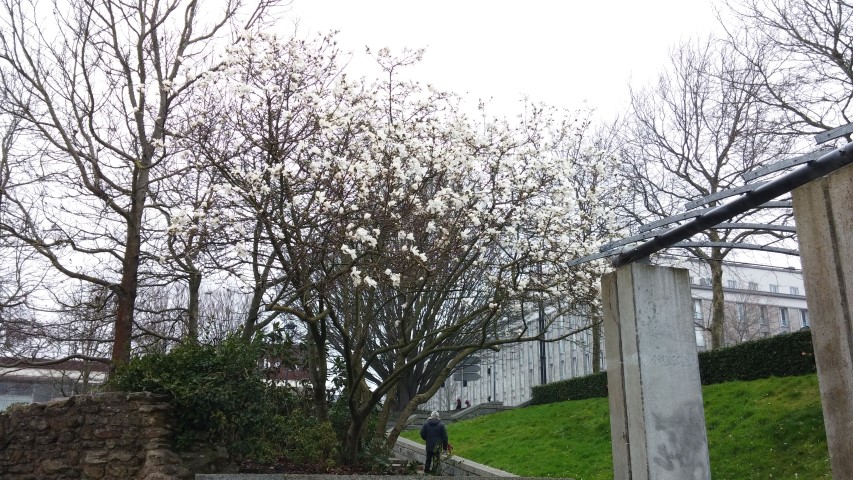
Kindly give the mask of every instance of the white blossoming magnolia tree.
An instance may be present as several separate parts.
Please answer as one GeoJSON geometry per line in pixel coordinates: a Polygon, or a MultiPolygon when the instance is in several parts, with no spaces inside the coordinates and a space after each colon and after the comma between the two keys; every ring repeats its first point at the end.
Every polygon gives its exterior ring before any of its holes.
{"type": "MultiPolygon", "coordinates": [[[[215,188],[221,210],[204,214],[210,221],[229,223],[244,239],[233,254],[245,260],[244,282],[263,294],[268,309],[301,322],[307,332],[311,375],[319,417],[326,417],[327,359],[337,357],[351,419],[343,457],[354,462],[364,439],[384,432],[399,382],[435,357],[445,363],[426,388],[398,407],[400,427],[414,408],[434,394],[459,362],[475,351],[538,337],[539,332],[524,327],[523,319],[510,328],[513,309],[520,301],[593,298],[596,281],[583,269],[566,267],[566,262],[596,249],[598,242],[579,235],[599,228],[606,216],[608,198],[579,192],[569,180],[578,166],[574,157],[558,152],[557,143],[583,135],[585,122],[558,121],[551,111],[533,105],[513,124],[501,121],[474,121],[462,114],[457,97],[399,79],[399,70],[419,59],[420,52],[407,52],[399,58],[382,49],[376,56],[385,79],[372,83],[350,80],[338,65],[333,37],[284,41],[271,36],[247,36],[230,50],[227,67],[205,78],[207,95],[217,99],[220,108],[199,110],[183,141],[221,173],[225,182],[215,188]],[[381,403],[382,413],[376,432],[365,432],[365,421],[381,403]],[[583,198],[585,215],[579,215],[578,198],[583,198]]],[[[607,155],[596,155],[600,162],[585,167],[607,171],[607,155]]],[[[179,236],[185,227],[178,221],[170,227],[179,236]]]]}

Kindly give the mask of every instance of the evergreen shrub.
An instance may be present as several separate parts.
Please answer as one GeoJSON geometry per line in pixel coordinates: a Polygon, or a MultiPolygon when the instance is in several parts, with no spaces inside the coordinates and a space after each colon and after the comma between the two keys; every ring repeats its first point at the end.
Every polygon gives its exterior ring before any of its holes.
{"type": "MultiPolygon", "coordinates": [[[[729,347],[699,353],[699,366],[701,382],[706,385],[738,380],[752,380],[764,378],[802,375],[816,372],[811,333],[808,329],[792,333],[778,335],[729,347]]],[[[598,373],[533,387],[532,404],[542,404],[607,396],[607,384],[606,371],[598,373]]]]}
{"type": "Polygon", "coordinates": [[[739,380],[743,381],[774,377],[796,376],[815,372],[816,368],[811,333],[808,329],[792,333],[778,335],[759,340],[747,342],[732,346],[699,353],[700,376],[703,385],[707,385],[739,380]]]}
{"type": "Polygon", "coordinates": [[[607,375],[606,370],[598,373],[556,382],[552,382],[547,384],[533,387],[533,396],[530,404],[544,404],[558,402],[568,400],[578,400],[592,398],[607,397],[607,375]]]}
{"type": "Polygon", "coordinates": [[[267,381],[259,360],[276,349],[260,339],[248,342],[235,335],[215,346],[191,344],[180,345],[167,353],[150,354],[132,359],[129,363],[120,367],[107,383],[107,389],[122,391],[144,391],[168,395],[172,400],[176,438],[179,448],[201,438],[226,446],[232,459],[240,460],[267,461],[284,458],[296,463],[326,463],[334,457],[335,436],[330,425],[319,425],[314,418],[309,394],[299,392],[292,388],[277,386],[267,381]]]}

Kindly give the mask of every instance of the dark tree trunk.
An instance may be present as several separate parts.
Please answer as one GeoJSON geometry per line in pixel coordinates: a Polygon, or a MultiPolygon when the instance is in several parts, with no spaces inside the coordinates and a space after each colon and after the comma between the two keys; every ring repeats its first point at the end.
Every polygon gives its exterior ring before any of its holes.
{"type": "Polygon", "coordinates": [[[123,258],[121,283],[117,293],[116,317],[114,327],[114,338],[112,354],[112,370],[130,361],[133,318],[138,287],[138,273],[140,260],[141,242],[141,230],[144,207],[147,198],[148,182],[149,175],[146,167],[150,162],[141,163],[134,170],[133,194],[131,206],[127,219],[126,243],[123,258]]]}
{"type": "Polygon", "coordinates": [[[189,291],[189,299],[187,325],[187,335],[186,340],[193,343],[197,343],[198,339],[200,299],[200,288],[202,280],[202,274],[197,270],[193,270],[190,275],[188,283],[189,291]]]}
{"type": "Polygon", "coordinates": [[[711,336],[711,349],[717,349],[724,346],[724,334],[725,312],[723,285],[723,274],[722,261],[718,247],[712,248],[712,257],[708,261],[711,272],[712,296],[712,306],[710,330],[711,336]]]}

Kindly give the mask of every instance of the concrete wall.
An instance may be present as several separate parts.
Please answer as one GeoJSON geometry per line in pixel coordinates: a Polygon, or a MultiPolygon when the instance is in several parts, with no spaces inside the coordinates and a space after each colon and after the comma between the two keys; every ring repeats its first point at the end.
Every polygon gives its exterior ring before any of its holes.
{"type": "Polygon", "coordinates": [[[800,253],[806,278],[806,292],[814,313],[812,335],[831,467],[833,479],[853,479],[853,364],[853,241],[850,236],[853,229],[853,166],[847,166],[833,174],[814,181],[793,191],[793,204],[798,233],[800,253]]]}
{"type": "Polygon", "coordinates": [[[682,320],[690,317],[689,271],[634,263],[623,267],[601,277],[605,335],[609,369],[607,370],[614,474],[615,480],[659,480],[710,479],[710,467],[697,355],[692,326],[682,320]]]}
{"type": "MultiPolygon", "coordinates": [[[[443,460],[442,472],[443,476],[466,476],[489,477],[516,477],[518,476],[454,455],[443,460]]],[[[424,445],[418,443],[404,438],[398,438],[393,450],[395,454],[403,458],[421,463],[425,462],[425,449],[424,445]]]]}

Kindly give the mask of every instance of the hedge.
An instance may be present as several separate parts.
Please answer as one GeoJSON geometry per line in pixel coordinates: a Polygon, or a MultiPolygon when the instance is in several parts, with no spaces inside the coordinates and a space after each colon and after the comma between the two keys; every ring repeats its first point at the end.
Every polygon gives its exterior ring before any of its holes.
{"type": "Polygon", "coordinates": [[[751,380],[772,377],[796,376],[815,372],[816,368],[811,333],[808,329],[792,333],[779,335],[760,340],[748,342],[716,350],[701,352],[699,356],[700,377],[703,385],[707,385],[738,380],[751,380]]]}
{"type": "MultiPolygon", "coordinates": [[[[738,380],[752,380],[774,376],[778,377],[808,374],[816,371],[811,334],[809,330],[779,335],[716,350],[699,353],[699,366],[701,382],[706,385],[738,380]]],[[[589,375],[533,387],[531,404],[544,404],[568,400],[607,397],[607,382],[606,371],[589,375]]]]}

